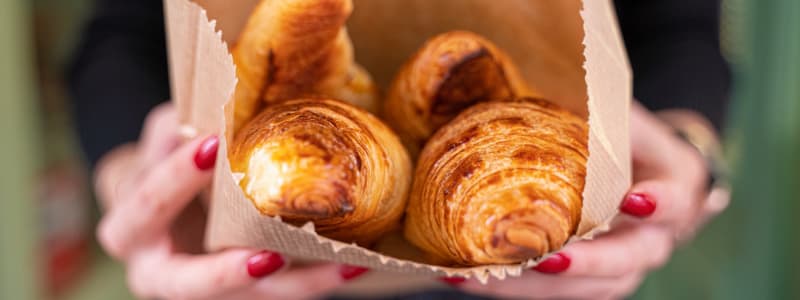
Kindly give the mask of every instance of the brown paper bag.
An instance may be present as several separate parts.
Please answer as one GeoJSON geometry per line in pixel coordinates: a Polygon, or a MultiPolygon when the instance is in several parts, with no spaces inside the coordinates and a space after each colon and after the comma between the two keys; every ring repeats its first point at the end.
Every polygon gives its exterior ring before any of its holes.
{"type": "MultiPolygon", "coordinates": [[[[525,78],[548,98],[588,119],[590,129],[588,166],[581,222],[577,234],[570,241],[592,238],[595,234],[605,231],[631,181],[628,118],[631,95],[631,76],[611,0],[510,0],[500,1],[478,0],[354,0],[354,10],[347,27],[353,41],[357,61],[368,69],[383,89],[402,63],[427,39],[439,33],[455,29],[471,30],[488,38],[507,51],[520,68],[525,78]]],[[[391,256],[316,235],[311,222],[300,228],[283,223],[280,219],[261,215],[241,191],[227,159],[227,143],[231,140],[232,108],[231,98],[236,82],[235,70],[227,45],[233,44],[257,0],[197,0],[165,0],[172,89],[186,136],[220,134],[220,145],[214,178],[206,242],[207,248],[212,251],[230,247],[252,247],[269,249],[303,259],[323,260],[362,266],[377,270],[426,275],[475,277],[484,282],[491,276],[502,279],[509,275],[518,276],[524,268],[535,265],[535,260],[520,264],[456,268],[428,265],[396,257],[413,257],[413,253],[401,252],[408,247],[394,247],[391,256]]]]}

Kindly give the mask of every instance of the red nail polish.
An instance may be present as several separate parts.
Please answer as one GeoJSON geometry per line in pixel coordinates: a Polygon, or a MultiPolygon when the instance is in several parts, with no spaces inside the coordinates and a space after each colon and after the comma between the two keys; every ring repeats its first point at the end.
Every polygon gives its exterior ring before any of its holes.
{"type": "Polygon", "coordinates": [[[541,262],[536,266],[532,269],[542,273],[546,273],[550,274],[563,272],[570,266],[571,260],[569,257],[561,253],[556,253],[545,260],[541,262]]]}
{"type": "Polygon", "coordinates": [[[356,266],[346,265],[342,265],[341,267],[340,265],[339,273],[343,280],[347,281],[355,278],[358,277],[368,271],[370,270],[367,268],[356,266]]]}
{"type": "Polygon", "coordinates": [[[461,284],[466,281],[466,278],[460,277],[440,277],[439,280],[449,285],[453,286],[457,286],[461,284]]]}
{"type": "Polygon", "coordinates": [[[645,217],[649,216],[653,214],[656,208],[656,203],[649,198],[646,194],[638,193],[629,193],[625,198],[623,202],[620,207],[621,211],[627,214],[639,217],[645,217]]]}
{"type": "Polygon", "coordinates": [[[251,257],[247,261],[247,270],[249,275],[254,278],[260,278],[268,275],[280,269],[285,263],[283,257],[279,254],[267,251],[263,251],[251,257]]]}
{"type": "Polygon", "coordinates": [[[204,171],[210,169],[214,166],[216,159],[218,147],[219,139],[215,136],[211,136],[204,140],[200,145],[194,157],[194,161],[197,168],[204,171]]]}

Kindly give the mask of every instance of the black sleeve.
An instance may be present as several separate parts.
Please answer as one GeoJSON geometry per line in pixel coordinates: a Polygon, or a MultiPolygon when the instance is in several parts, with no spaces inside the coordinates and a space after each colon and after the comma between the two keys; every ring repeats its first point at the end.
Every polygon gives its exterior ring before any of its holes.
{"type": "Polygon", "coordinates": [[[669,108],[688,108],[699,112],[704,115],[719,129],[722,125],[727,106],[730,83],[730,71],[721,53],[719,40],[720,0],[616,0],[617,13],[634,74],[634,96],[646,106],[653,110],[669,108]]]}
{"type": "Polygon", "coordinates": [[[137,139],[145,117],[149,110],[169,97],[169,88],[162,2],[158,0],[98,0],[94,13],[88,24],[67,75],[80,141],[87,157],[92,165],[105,153],[117,145],[137,139]]]}

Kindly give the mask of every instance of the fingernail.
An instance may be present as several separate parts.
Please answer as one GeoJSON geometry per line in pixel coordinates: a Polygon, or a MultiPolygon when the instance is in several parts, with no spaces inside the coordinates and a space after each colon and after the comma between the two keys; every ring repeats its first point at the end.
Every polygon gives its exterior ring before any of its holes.
{"type": "Polygon", "coordinates": [[[214,166],[216,159],[218,147],[219,142],[217,136],[210,136],[201,143],[194,157],[194,161],[197,168],[204,171],[210,169],[214,166]]]}
{"type": "Polygon", "coordinates": [[[653,214],[656,208],[656,203],[649,198],[646,194],[638,193],[629,193],[625,198],[623,202],[620,207],[621,211],[627,214],[639,217],[645,217],[649,216],[653,214]]]}
{"type": "Polygon", "coordinates": [[[554,274],[552,273],[559,273],[567,270],[571,263],[571,259],[567,255],[560,253],[556,253],[545,260],[541,262],[532,269],[542,273],[554,274]]]}
{"type": "Polygon", "coordinates": [[[249,275],[254,278],[260,278],[268,275],[280,269],[285,263],[283,257],[279,254],[267,251],[263,251],[251,257],[247,261],[247,270],[249,275]]]}
{"type": "Polygon", "coordinates": [[[466,281],[466,278],[462,277],[456,277],[458,276],[454,277],[440,277],[439,280],[449,285],[453,286],[457,286],[461,284],[466,281]]]}
{"type": "Polygon", "coordinates": [[[358,277],[368,271],[370,270],[367,268],[357,266],[345,265],[341,265],[339,271],[340,276],[343,280],[348,281],[357,277],[358,277]]]}

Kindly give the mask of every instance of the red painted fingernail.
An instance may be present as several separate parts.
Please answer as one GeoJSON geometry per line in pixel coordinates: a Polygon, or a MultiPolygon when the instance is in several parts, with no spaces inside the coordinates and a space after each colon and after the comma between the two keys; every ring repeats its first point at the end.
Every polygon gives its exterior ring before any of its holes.
{"type": "Polygon", "coordinates": [[[542,273],[548,273],[550,274],[563,272],[563,271],[567,270],[571,263],[571,259],[564,254],[560,253],[556,253],[545,260],[541,262],[532,269],[542,273]]]}
{"type": "Polygon", "coordinates": [[[357,266],[345,265],[341,265],[339,271],[339,273],[343,280],[347,281],[355,278],[358,277],[368,271],[370,270],[367,268],[357,266]]]}
{"type": "Polygon", "coordinates": [[[249,275],[254,278],[260,278],[268,275],[280,269],[285,263],[283,257],[277,253],[267,251],[263,251],[251,257],[247,261],[247,270],[249,275]]]}
{"type": "Polygon", "coordinates": [[[623,202],[620,207],[621,211],[627,214],[639,217],[645,217],[649,216],[653,214],[656,208],[656,203],[649,198],[646,194],[638,193],[629,193],[625,198],[623,202]]]}
{"type": "Polygon", "coordinates": [[[194,157],[194,161],[197,168],[204,171],[210,169],[214,166],[216,159],[219,141],[216,136],[211,136],[204,140],[200,145],[194,157]]]}
{"type": "Polygon", "coordinates": [[[453,286],[457,286],[461,284],[466,281],[466,278],[462,277],[440,277],[439,280],[449,285],[453,286]]]}

